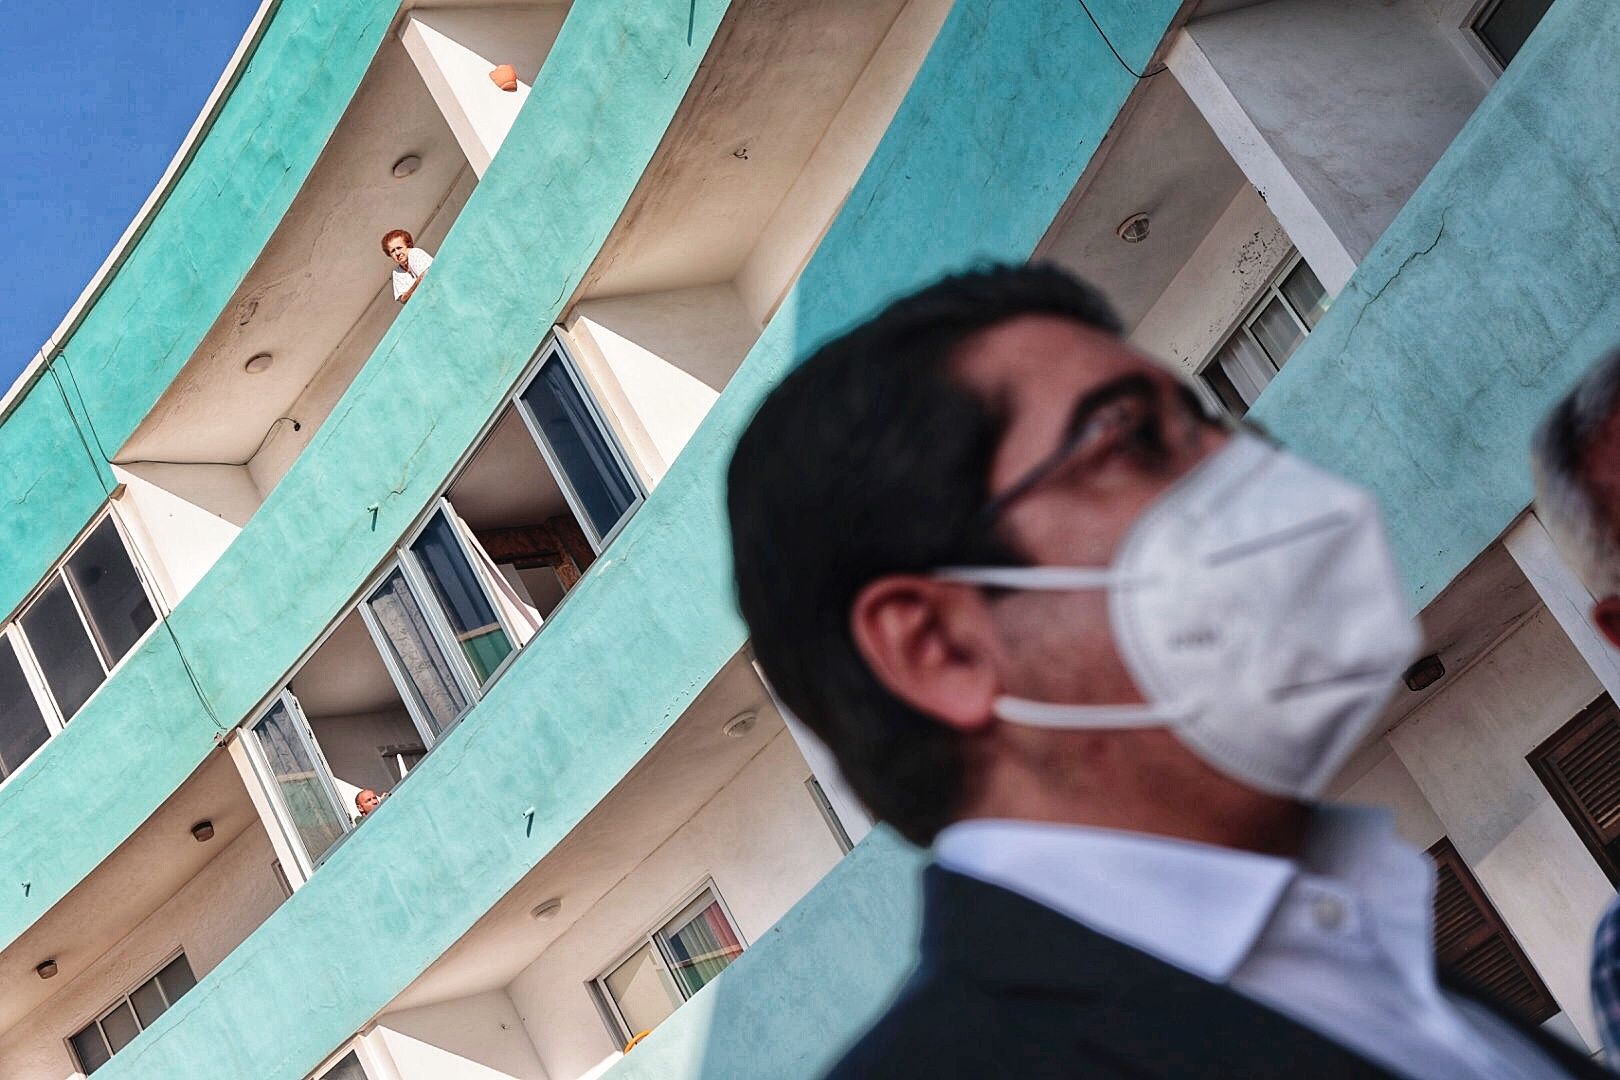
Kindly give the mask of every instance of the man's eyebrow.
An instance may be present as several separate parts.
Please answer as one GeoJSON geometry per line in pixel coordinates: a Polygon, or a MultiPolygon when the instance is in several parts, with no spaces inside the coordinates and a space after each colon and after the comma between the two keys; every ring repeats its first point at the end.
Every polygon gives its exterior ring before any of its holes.
{"type": "Polygon", "coordinates": [[[1054,467],[1072,452],[1075,437],[1095,413],[1106,406],[1122,399],[1138,398],[1153,402],[1157,396],[1154,381],[1145,374],[1135,373],[1115,378],[1083,394],[1075,403],[1065,424],[1063,435],[1056,447],[1028,470],[1006,490],[990,499],[983,512],[991,515],[1020,498],[1047,476],[1054,467]]]}

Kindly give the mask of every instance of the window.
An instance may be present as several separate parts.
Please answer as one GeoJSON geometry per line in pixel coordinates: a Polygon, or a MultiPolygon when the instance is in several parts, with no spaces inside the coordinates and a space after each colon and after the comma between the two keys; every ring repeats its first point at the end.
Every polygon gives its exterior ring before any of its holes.
{"type": "Polygon", "coordinates": [[[1464,978],[1534,1023],[1541,1023],[1560,1011],[1553,998],[1448,838],[1443,839],[1428,850],[1437,867],[1434,934],[1437,961],[1440,966],[1464,978]]]}
{"type": "Polygon", "coordinates": [[[604,547],[644,497],[625,456],[587,393],[569,357],[553,337],[531,382],[517,395],[522,413],[552,470],[561,481],[571,506],[597,551],[604,547]]]}
{"type": "Polygon", "coordinates": [[[352,822],[333,783],[331,775],[296,698],[285,690],[252,729],[258,750],[257,761],[267,788],[273,792],[285,829],[297,838],[308,863],[306,872],[319,864],[338,841],[352,828],[352,822]]]}
{"type": "Polygon", "coordinates": [[[1620,888],[1620,711],[1607,693],[1596,700],[1529,755],[1528,761],[1612,883],[1620,888]]]}
{"type": "Polygon", "coordinates": [[[1231,415],[1242,417],[1331,305],[1324,288],[1306,263],[1296,254],[1291,258],[1230,335],[1205,364],[1200,373],[1201,380],[1231,415]]]}
{"type": "Polygon", "coordinates": [[[743,952],[743,944],[711,884],[595,981],[596,991],[621,1045],[652,1029],[735,960],[743,952]]]}
{"type": "Polygon", "coordinates": [[[156,612],[134,566],[111,512],[103,516],[59,567],[52,571],[17,623],[63,721],[71,718],[155,622],[156,612]]]}
{"type": "Polygon", "coordinates": [[[50,736],[52,732],[33,688],[28,681],[10,635],[0,636],[0,778],[4,778],[17,770],[50,736]]]}
{"type": "Polygon", "coordinates": [[[68,1040],[81,1069],[88,1075],[100,1068],[195,985],[196,981],[185,955],[181,953],[150,978],[121,998],[68,1040]]]}
{"type": "Polygon", "coordinates": [[[1513,60],[1550,7],[1553,0],[1488,0],[1471,21],[1470,28],[1492,59],[1503,69],[1513,60]]]}

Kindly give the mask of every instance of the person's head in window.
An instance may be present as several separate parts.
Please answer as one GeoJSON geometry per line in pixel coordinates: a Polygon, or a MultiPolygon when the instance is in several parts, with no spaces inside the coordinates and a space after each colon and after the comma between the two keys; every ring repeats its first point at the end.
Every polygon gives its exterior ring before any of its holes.
{"type": "Polygon", "coordinates": [[[386,233],[382,239],[382,249],[398,266],[405,269],[409,269],[409,254],[414,245],[414,240],[411,233],[403,229],[395,229],[386,233]]]}
{"type": "Polygon", "coordinates": [[[1544,418],[1532,441],[1532,469],[1535,485],[1535,509],[1563,556],[1596,599],[1591,614],[1594,624],[1612,644],[1620,648],[1620,352],[1617,348],[1596,364],[1544,418]]]}
{"type": "Polygon", "coordinates": [[[363,789],[356,794],[355,803],[361,817],[366,817],[375,810],[382,800],[381,796],[375,791],[371,789],[363,789]]]}

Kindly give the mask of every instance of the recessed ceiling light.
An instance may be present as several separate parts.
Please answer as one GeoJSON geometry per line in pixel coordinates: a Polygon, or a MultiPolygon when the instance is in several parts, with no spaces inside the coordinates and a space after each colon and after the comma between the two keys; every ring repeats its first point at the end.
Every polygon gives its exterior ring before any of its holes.
{"type": "Polygon", "coordinates": [[[260,352],[250,357],[244,364],[244,371],[250,374],[258,374],[267,370],[273,365],[273,356],[268,352],[260,352]]]}
{"type": "Polygon", "coordinates": [[[59,969],[56,960],[52,959],[47,959],[36,966],[35,970],[41,979],[47,980],[58,974],[59,969]]]}
{"type": "Polygon", "coordinates": [[[1147,238],[1150,230],[1150,221],[1148,213],[1136,213],[1127,218],[1117,227],[1116,232],[1120,239],[1128,243],[1138,243],[1147,238]]]}
{"type": "Polygon", "coordinates": [[[420,156],[411,153],[399,159],[392,167],[393,177],[402,179],[411,176],[418,171],[422,163],[420,156]]]}
{"type": "Polygon", "coordinates": [[[740,738],[746,735],[754,727],[756,720],[756,714],[752,711],[745,711],[735,716],[722,727],[722,733],[728,737],[735,738],[740,738]]]}
{"type": "Polygon", "coordinates": [[[211,820],[205,819],[195,823],[190,830],[191,834],[199,843],[209,841],[215,834],[214,826],[211,820]]]}
{"type": "Polygon", "coordinates": [[[539,920],[548,920],[556,916],[561,911],[562,903],[561,898],[551,898],[535,906],[530,913],[532,918],[539,920]]]}

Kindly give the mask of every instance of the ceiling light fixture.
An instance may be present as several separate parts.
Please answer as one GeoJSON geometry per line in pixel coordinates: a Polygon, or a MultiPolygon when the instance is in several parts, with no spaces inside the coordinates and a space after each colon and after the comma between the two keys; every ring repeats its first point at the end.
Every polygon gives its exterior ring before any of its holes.
{"type": "Polygon", "coordinates": [[[1116,228],[1116,235],[1123,241],[1129,243],[1138,243],[1147,238],[1150,230],[1150,222],[1149,215],[1144,212],[1139,212],[1128,217],[1116,228]]]}
{"type": "Polygon", "coordinates": [[[1403,675],[1403,681],[1411,692],[1420,692],[1442,679],[1446,673],[1446,669],[1438,654],[1431,654],[1421,658],[1411,665],[1403,675]]]}
{"type": "Polygon", "coordinates": [[[741,738],[750,732],[756,724],[756,713],[750,710],[740,713],[727,722],[722,728],[722,733],[726,736],[732,738],[741,738]]]}
{"type": "Polygon", "coordinates": [[[215,834],[214,826],[211,820],[205,819],[195,823],[190,830],[191,834],[198,843],[205,842],[211,839],[215,834]]]}
{"type": "Polygon", "coordinates": [[[550,920],[560,913],[563,901],[559,898],[551,898],[535,906],[530,913],[532,918],[539,920],[550,920]]]}
{"type": "Polygon", "coordinates": [[[59,970],[56,959],[47,959],[36,966],[35,971],[42,980],[47,980],[57,975],[59,970]]]}
{"type": "Polygon", "coordinates": [[[253,355],[244,363],[244,371],[250,374],[258,374],[267,370],[273,365],[273,356],[268,352],[261,352],[253,355]]]}
{"type": "Polygon", "coordinates": [[[420,156],[413,154],[408,154],[397,161],[392,168],[392,173],[395,178],[404,179],[414,174],[420,169],[422,162],[420,156]]]}

